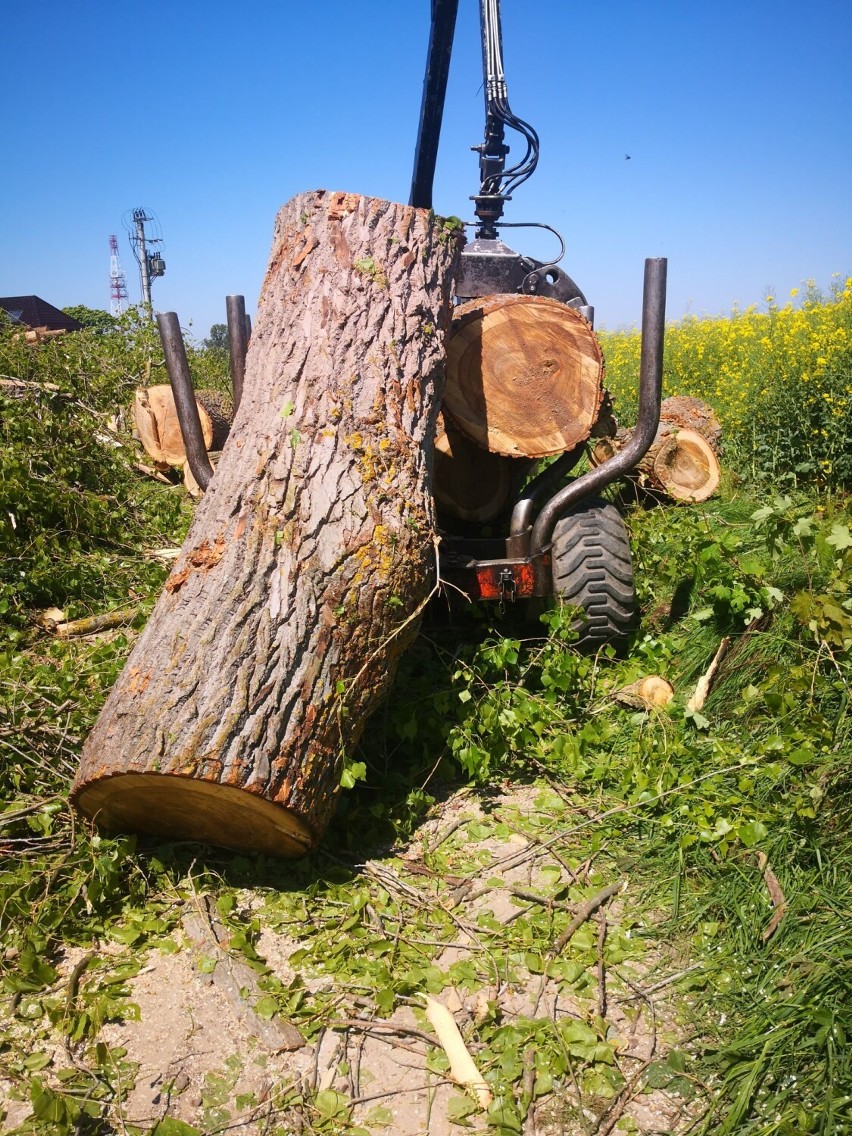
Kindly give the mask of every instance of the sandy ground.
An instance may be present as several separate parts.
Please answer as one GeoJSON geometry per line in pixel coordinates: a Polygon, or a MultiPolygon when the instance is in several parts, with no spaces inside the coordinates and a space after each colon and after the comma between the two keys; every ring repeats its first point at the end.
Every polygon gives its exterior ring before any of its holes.
{"type": "MultiPolygon", "coordinates": [[[[199,967],[203,953],[189,937],[178,935],[179,949],[172,953],[152,949],[130,988],[140,1019],[105,1024],[99,1036],[111,1046],[126,1047],[128,1059],[138,1063],[138,1075],[125,1103],[123,1122],[148,1131],[165,1116],[182,1120],[209,1134],[229,1127],[248,1136],[275,1132],[311,1132],[310,1115],[294,1105],[293,1096],[305,1089],[332,1089],[356,1102],[351,1119],[371,1132],[415,1136],[450,1136],[464,1131],[448,1119],[448,1108],[459,1089],[426,1069],[427,1044],[414,1032],[389,1033],[388,1025],[411,1031],[430,1029],[410,1006],[403,1006],[373,1029],[325,1030],[312,1041],[295,1050],[280,1049],[258,1018],[237,1004],[242,996],[251,1004],[251,995],[238,976],[236,995],[199,967]]],[[[635,990],[655,984],[661,975],[648,961],[630,971],[632,986],[612,979],[607,995],[608,1040],[615,1044],[628,1085],[676,1041],[679,1031],[665,997],[669,988],[652,997],[636,997],[635,990]]],[[[477,1017],[486,999],[497,1002],[504,1021],[523,1016],[588,1017],[589,1006],[572,1002],[550,982],[530,973],[521,981],[475,993],[446,988],[439,997],[469,1036],[475,1038],[477,1017]]],[[[436,950],[436,964],[443,968],[478,951],[475,928],[477,914],[486,910],[502,923],[517,918],[520,906],[508,887],[535,888],[540,881],[528,862],[501,872],[505,887],[491,886],[464,906],[464,924],[451,947],[436,950]]],[[[579,1103],[569,1088],[540,1099],[527,1115],[523,1136],[559,1136],[590,1131],[590,1123],[606,1133],[612,1101],[579,1103]]],[[[682,1101],[660,1091],[628,1092],[614,1103],[622,1122],[618,1129],[647,1134],[676,1133],[681,1125],[682,1101]]],[[[421,863],[423,849],[459,817],[480,813],[476,800],[466,793],[447,802],[402,855],[405,865],[421,863]]],[[[290,957],[301,944],[269,928],[262,930],[257,947],[265,963],[285,982],[294,977],[290,957]]],[[[517,834],[508,841],[479,841],[476,854],[504,859],[514,846],[523,853],[528,839],[517,834]]],[[[528,788],[504,795],[504,801],[521,814],[533,807],[534,795],[528,788]]],[[[30,1110],[22,1103],[8,1102],[4,1132],[22,1122],[30,1110]]],[[[339,1011],[349,1017],[370,1018],[369,1007],[347,1003],[339,1011]]],[[[307,988],[334,989],[328,977],[305,976],[307,988]]],[[[487,1130],[483,1114],[467,1118],[468,1129],[487,1130]]],[[[61,964],[68,975],[81,953],[70,951],[61,964]]]]}

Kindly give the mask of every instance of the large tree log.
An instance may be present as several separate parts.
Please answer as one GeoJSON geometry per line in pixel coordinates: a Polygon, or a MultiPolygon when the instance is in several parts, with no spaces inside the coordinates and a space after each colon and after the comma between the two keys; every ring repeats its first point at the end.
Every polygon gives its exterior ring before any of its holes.
{"type": "Polygon", "coordinates": [[[439,521],[443,513],[463,521],[482,522],[495,518],[506,506],[520,476],[531,463],[486,451],[467,438],[452,422],[440,415],[436,432],[434,466],[434,495],[438,507],[439,521]]]}
{"type": "MultiPolygon", "coordinates": [[[[651,447],[634,472],[634,478],[641,487],[676,501],[699,502],[706,500],[718,489],[721,475],[719,456],[721,426],[712,408],[697,399],[673,395],[662,402],[660,424],[651,447]]],[[[594,464],[599,464],[624,447],[633,432],[627,429],[619,429],[614,437],[602,438],[595,444],[591,456],[594,464]]]]}
{"type": "Polygon", "coordinates": [[[456,309],[448,351],[447,381],[443,405],[457,426],[482,448],[508,456],[538,458],[571,450],[588,438],[597,419],[602,400],[603,354],[592,328],[580,314],[556,300],[524,295],[500,295],[471,300],[456,309]]]}
{"type": "MultiPolygon", "coordinates": [[[[167,383],[136,389],[132,411],[134,426],[144,449],[159,468],[182,466],[187,459],[172,389],[167,383]]],[[[208,450],[220,450],[226,441],[233,419],[233,401],[221,392],[212,390],[196,391],[196,398],[204,443],[208,450]]]]}
{"type": "Polygon", "coordinates": [[[86,743],[71,796],[79,810],[109,827],[153,832],[293,856],[316,844],[334,808],[344,751],[356,741],[367,715],[387,691],[398,658],[430,589],[434,572],[433,523],[429,466],[442,384],[458,243],[453,230],[427,211],[372,199],[320,191],[297,196],[280,211],[247,362],[244,392],[230,437],[163,593],[86,743]]]}

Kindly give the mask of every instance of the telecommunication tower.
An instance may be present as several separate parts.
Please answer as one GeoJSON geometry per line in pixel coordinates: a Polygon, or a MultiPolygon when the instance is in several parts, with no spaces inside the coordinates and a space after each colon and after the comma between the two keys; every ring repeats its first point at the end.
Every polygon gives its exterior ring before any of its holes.
{"type": "Polygon", "coordinates": [[[120,315],[128,301],[128,294],[125,274],[120,262],[117,238],[114,234],[109,236],[110,251],[110,271],[109,276],[111,304],[111,314],[115,316],[120,315]]]}
{"type": "Polygon", "coordinates": [[[149,246],[162,245],[163,241],[156,216],[143,207],[138,207],[125,213],[123,220],[128,232],[132,251],[139,267],[142,303],[148,312],[152,311],[151,290],[152,280],[163,275],[167,266],[159,250],[150,251],[149,246]],[[145,224],[151,225],[152,232],[146,233],[145,224]]]}

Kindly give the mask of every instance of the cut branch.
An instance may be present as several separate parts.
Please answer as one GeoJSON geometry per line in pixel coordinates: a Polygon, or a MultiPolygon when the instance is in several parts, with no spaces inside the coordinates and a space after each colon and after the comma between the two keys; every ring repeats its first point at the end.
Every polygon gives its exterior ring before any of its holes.
{"type": "Polygon", "coordinates": [[[607,886],[593,896],[583,905],[565,929],[553,943],[550,952],[552,956],[558,955],[564,948],[579,928],[604,904],[620,891],[624,885],[624,881],[618,881],[607,886]]]}
{"type": "Polygon", "coordinates": [[[720,663],[727,653],[731,642],[730,636],[722,639],[712,660],[707,670],[700,678],[692,695],[687,703],[686,709],[695,712],[700,711],[704,705],[720,663]]]}

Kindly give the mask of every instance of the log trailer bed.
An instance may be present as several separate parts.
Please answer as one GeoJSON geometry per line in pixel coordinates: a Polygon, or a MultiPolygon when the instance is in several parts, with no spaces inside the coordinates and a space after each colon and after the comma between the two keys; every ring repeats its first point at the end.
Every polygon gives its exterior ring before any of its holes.
{"type": "MultiPolygon", "coordinates": [[[[623,637],[633,620],[634,598],[630,552],[625,526],[616,507],[599,496],[602,490],[639,463],[654,439],[660,420],[666,273],[666,259],[649,259],[645,263],[638,423],[627,445],[595,468],[559,488],[585,452],[585,438],[565,451],[518,493],[488,526],[503,529],[497,536],[481,537],[470,523],[464,533],[442,531],[441,574],[471,598],[509,603],[534,596],[559,596],[584,611],[580,640],[592,648],[623,637]]],[[[511,112],[504,74],[499,0],[480,0],[485,106],[485,138],[479,146],[480,190],[472,199],[477,220],[473,239],[464,247],[456,290],[458,303],[472,307],[477,300],[498,295],[542,297],[573,308],[592,328],[595,311],[573,279],[557,265],[517,253],[500,239],[505,201],[534,171],[538,156],[537,132],[511,112]],[[506,127],[518,134],[526,150],[522,160],[507,168],[506,127]]],[[[431,209],[434,174],[459,0],[432,0],[432,23],[410,200],[412,205],[431,209]]],[[[439,522],[445,521],[440,481],[436,488],[439,522]]],[[[518,382],[519,401],[527,384],[518,382]]]]}

